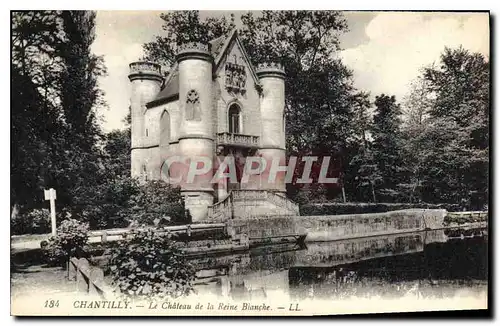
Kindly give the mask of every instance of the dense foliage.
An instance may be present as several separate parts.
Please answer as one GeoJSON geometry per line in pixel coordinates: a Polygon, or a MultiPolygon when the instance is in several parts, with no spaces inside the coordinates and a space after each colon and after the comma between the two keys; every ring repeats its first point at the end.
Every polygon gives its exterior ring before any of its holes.
{"type": "Polygon", "coordinates": [[[42,234],[50,232],[51,225],[50,216],[50,211],[47,209],[35,209],[28,212],[21,214],[16,214],[11,220],[11,232],[14,234],[42,234]]]}
{"type": "Polygon", "coordinates": [[[145,298],[151,298],[178,297],[188,295],[193,292],[193,284],[195,273],[193,268],[180,253],[170,235],[158,229],[133,230],[126,239],[117,243],[116,247],[109,250],[110,260],[109,268],[111,273],[116,291],[126,296],[135,296],[145,298]]]}
{"type": "Polygon", "coordinates": [[[445,209],[450,212],[459,211],[463,208],[456,204],[436,204],[414,203],[340,203],[342,202],[336,203],[326,202],[328,203],[312,203],[300,206],[300,213],[305,216],[328,215],[358,214],[377,213],[416,208],[423,209],[445,209]]]}
{"type": "MultiPolygon", "coordinates": [[[[164,185],[140,184],[130,177],[130,127],[103,134],[100,128],[100,111],[105,105],[102,92],[97,85],[98,78],[106,73],[102,58],[95,56],[90,50],[95,37],[95,12],[85,11],[24,11],[12,13],[12,121],[11,180],[12,232],[17,233],[50,233],[50,223],[41,218],[46,212],[39,210],[48,206],[43,196],[43,190],[51,187],[57,190],[57,222],[61,223],[68,215],[75,216],[95,229],[127,226],[132,221],[145,222],[155,214],[167,215],[173,223],[177,223],[183,215],[179,191],[164,185]]],[[[130,124],[130,115],[123,120],[130,124]]]]}
{"type": "Polygon", "coordinates": [[[15,11],[11,13],[12,33],[12,88],[11,115],[12,119],[11,158],[11,206],[21,213],[45,206],[43,190],[51,187],[57,190],[58,195],[57,204],[58,209],[71,210],[78,207],[78,201],[103,179],[102,152],[98,144],[102,136],[99,126],[99,117],[98,110],[102,105],[102,94],[97,86],[97,78],[106,73],[101,58],[92,54],[90,50],[94,37],[95,13],[87,11],[15,11]]]}
{"type": "Polygon", "coordinates": [[[403,129],[404,135],[404,161],[409,169],[408,178],[403,181],[410,185],[412,198],[418,198],[423,201],[457,203],[468,209],[483,209],[488,202],[489,152],[489,106],[490,66],[486,58],[479,53],[471,53],[462,48],[454,49],[446,48],[442,54],[439,63],[425,68],[421,77],[420,87],[414,88],[411,94],[414,101],[408,105],[417,115],[418,119],[410,120],[403,129]]]}
{"type": "Polygon", "coordinates": [[[44,250],[49,262],[56,263],[68,262],[71,257],[79,257],[83,256],[86,250],[85,246],[87,245],[89,228],[88,224],[80,222],[76,219],[71,219],[71,218],[62,222],[57,229],[56,236],[52,236],[49,240],[47,245],[44,250]]]}

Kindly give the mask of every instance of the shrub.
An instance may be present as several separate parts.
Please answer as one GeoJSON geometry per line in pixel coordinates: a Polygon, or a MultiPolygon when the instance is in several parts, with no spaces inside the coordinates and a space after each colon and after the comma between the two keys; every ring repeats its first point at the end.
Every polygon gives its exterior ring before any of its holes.
{"type": "Polygon", "coordinates": [[[447,204],[408,203],[316,203],[314,204],[309,204],[300,206],[300,211],[301,215],[332,215],[355,214],[377,213],[414,208],[431,209],[445,209],[448,211],[456,211],[460,210],[459,205],[447,204]]]}
{"type": "Polygon", "coordinates": [[[88,239],[88,234],[89,226],[87,224],[71,218],[63,221],[58,227],[56,236],[52,236],[49,240],[44,250],[49,261],[49,262],[57,264],[70,261],[69,260],[72,256],[80,257],[84,255],[84,254],[88,239]]]}
{"type": "Polygon", "coordinates": [[[128,215],[128,211],[131,199],[140,192],[140,187],[137,181],[130,177],[117,177],[99,185],[85,189],[85,193],[81,194],[80,199],[82,208],[79,215],[86,221],[88,221],[91,229],[101,229],[121,227],[125,227],[129,224],[128,215]]]}
{"type": "Polygon", "coordinates": [[[127,212],[128,218],[135,221],[139,224],[154,225],[156,219],[165,219],[170,221],[169,225],[175,225],[186,224],[190,222],[190,218],[185,209],[184,201],[179,188],[171,186],[163,181],[157,180],[151,180],[141,185],[139,191],[130,198],[129,205],[127,212]]]}
{"type": "Polygon", "coordinates": [[[109,248],[110,262],[109,269],[117,292],[129,297],[136,296],[144,298],[163,297],[170,297],[175,298],[187,295],[194,291],[192,285],[195,275],[194,269],[184,258],[169,234],[152,229],[135,230],[128,234],[126,239],[116,244],[114,248],[109,248]]]}
{"type": "Polygon", "coordinates": [[[85,194],[82,194],[79,202],[80,211],[75,211],[86,221],[88,221],[91,229],[101,229],[121,227],[126,227],[132,222],[140,224],[154,225],[154,221],[157,219],[168,221],[168,225],[185,224],[189,222],[189,217],[186,213],[184,207],[184,202],[179,189],[171,186],[163,181],[152,180],[144,183],[140,183],[134,178],[121,176],[111,180],[95,187],[87,189],[85,194]]]}
{"type": "Polygon", "coordinates": [[[11,230],[13,234],[40,234],[49,233],[51,228],[50,221],[50,211],[47,209],[34,209],[26,213],[17,214],[16,216],[11,219],[11,230]]]}

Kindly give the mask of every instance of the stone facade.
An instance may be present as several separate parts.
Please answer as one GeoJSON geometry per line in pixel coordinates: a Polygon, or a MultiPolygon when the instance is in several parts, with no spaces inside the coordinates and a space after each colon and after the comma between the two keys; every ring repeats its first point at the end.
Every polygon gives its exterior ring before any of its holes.
{"type": "MultiPolygon", "coordinates": [[[[234,29],[229,35],[213,40],[209,44],[189,43],[179,47],[177,61],[164,79],[159,65],[147,62],[135,62],[131,64],[129,78],[132,84],[131,109],[132,123],[131,176],[143,179],[166,179],[176,176],[186,176],[186,166],[171,165],[165,169],[164,161],[174,156],[191,157],[208,157],[215,162],[217,156],[233,156],[239,167],[239,178],[246,156],[261,156],[270,162],[277,158],[281,165],[285,165],[285,134],[284,121],[285,71],[279,64],[271,63],[254,68],[234,29]]],[[[179,184],[194,222],[210,219],[214,216],[222,219],[247,217],[252,212],[263,212],[272,208],[272,215],[297,214],[296,209],[285,196],[284,172],[279,172],[275,182],[268,182],[269,167],[259,175],[251,176],[247,182],[232,183],[227,180],[212,184],[213,171],[195,177],[193,182],[179,184]],[[250,191],[261,192],[260,198],[245,202],[242,198],[249,195],[250,191]],[[230,201],[231,193],[237,200],[230,201]],[[281,198],[274,198],[278,192],[281,198]]]]}

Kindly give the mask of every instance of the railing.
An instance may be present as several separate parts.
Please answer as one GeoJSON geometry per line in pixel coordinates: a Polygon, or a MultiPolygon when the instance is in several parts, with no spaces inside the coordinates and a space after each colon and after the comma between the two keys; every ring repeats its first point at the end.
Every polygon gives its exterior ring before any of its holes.
{"type": "Polygon", "coordinates": [[[453,223],[459,224],[470,223],[486,223],[488,220],[488,211],[469,211],[467,212],[447,212],[445,217],[444,222],[448,224],[453,223]]]}
{"type": "Polygon", "coordinates": [[[68,274],[69,280],[76,280],[78,292],[82,292],[99,296],[104,300],[108,299],[112,291],[111,287],[107,286],[104,281],[104,273],[102,269],[90,265],[87,259],[83,258],[78,259],[74,257],[70,259],[68,268],[69,268],[68,274]]]}
{"type": "Polygon", "coordinates": [[[280,193],[270,191],[260,190],[238,190],[232,192],[232,196],[233,200],[265,200],[270,202],[278,207],[280,207],[299,215],[299,205],[295,203],[289,199],[284,195],[280,193]]]}
{"type": "Polygon", "coordinates": [[[264,200],[268,198],[267,191],[261,190],[233,190],[232,193],[233,200],[260,200],[264,200]]]}
{"type": "Polygon", "coordinates": [[[487,218],[488,216],[488,211],[467,211],[465,212],[447,212],[447,215],[451,217],[476,217],[482,219],[487,218]]]}
{"type": "Polygon", "coordinates": [[[281,193],[268,192],[268,200],[270,201],[277,206],[284,208],[297,214],[298,216],[299,212],[299,205],[289,199],[284,195],[280,194],[281,193]]]}
{"type": "MultiPolygon", "coordinates": [[[[50,239],[51,234],[45,234],[41,235],[27,235],[11,236],[11,249],[16,250],[37,249],[43,246],[42,244],[50,239]]],[[[123,240],[133,229],[127,228],[123,228],[121,229],[114,229],[90,231],[88,233],[88,243],[104,243],[106,242],[123,240]]],[[[220,223],[211,223],[209,224],[195,224],[175,226],[169,226],[162,229],[165,232],[169,231],[173,234],[194,234],[216,229],[224,229],[226,224],[220,223]]]]}
{"type": "Polygon", "coordinates": [[[259,146],[259,137],[250,135],[236,134],[226,132],[222,132],[217,134],[217,145],[227,145],[243,147],[248,147],[255,148],[259,146]]]}
{"type": "Polygon", "coordinates": [[[228,219],[231,219],[232,215],[232,193],[231,193],[222,200],[208,207],[208,216],[209,220],[214,221],[224,221],[228,219]]]}

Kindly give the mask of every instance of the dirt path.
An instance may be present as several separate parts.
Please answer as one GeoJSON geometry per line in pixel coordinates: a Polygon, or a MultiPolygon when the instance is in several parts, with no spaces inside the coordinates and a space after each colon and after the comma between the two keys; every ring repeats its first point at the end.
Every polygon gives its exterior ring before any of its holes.
{"type": "Polygon", "coordinates": [[[76,288],[76,282],[70,282],[67,278],[67,271],[59,267],[45,267],[42,265],[33,265],[28,267],[14,266],[11,273],[11,297],[13,300],[19,297],[29,296],[35,294],[38,296],[50,297],[52,295],[75,292],[76,288]]]}

